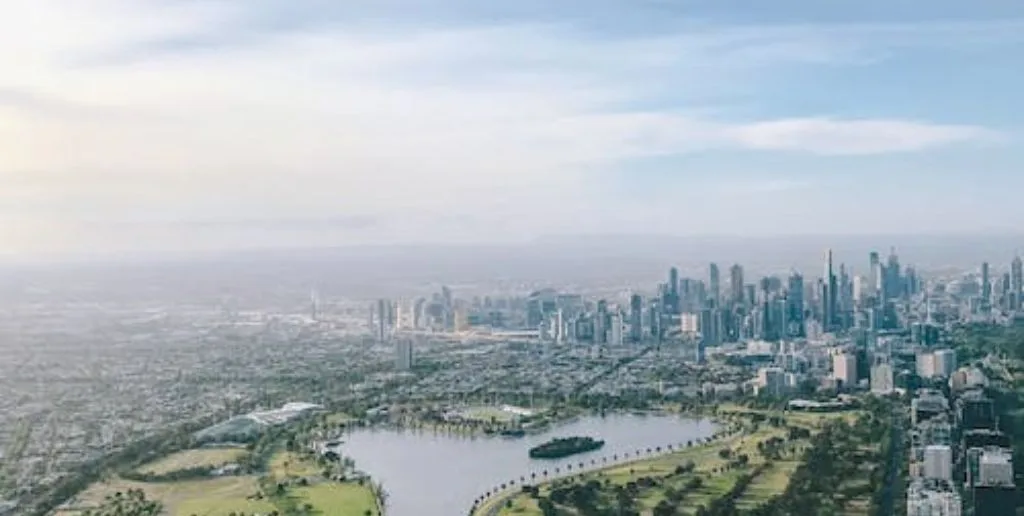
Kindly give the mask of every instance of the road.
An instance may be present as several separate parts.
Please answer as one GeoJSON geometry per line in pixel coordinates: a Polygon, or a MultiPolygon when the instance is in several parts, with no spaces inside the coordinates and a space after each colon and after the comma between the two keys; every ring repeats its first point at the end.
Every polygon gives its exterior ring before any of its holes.
{"type": "Polygon", "coordinates": [[[903,462],[906,458],[906,451],[904,447],[904,408],[899,402],[895,402],[892,409],[891,417],[892,433],[891,431],[890,453],[887,459],[886,471],[881,503],[879,507],[878,516],[895,516],[896,506],[896,497],[901,496],[905,493],[905,486],[903,486],[902,467],[903,462]]]}

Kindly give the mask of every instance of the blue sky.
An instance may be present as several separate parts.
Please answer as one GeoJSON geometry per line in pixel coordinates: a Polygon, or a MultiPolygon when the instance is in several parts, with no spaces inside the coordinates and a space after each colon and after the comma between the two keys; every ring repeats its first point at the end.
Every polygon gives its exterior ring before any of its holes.
{"type": "Polygon", "coordinates": [[[486,242],[529,239],[551,234],[652,232],[672,234],[893,233],[1015,230],[1024,210],[1017,198],[1024,185],[1020,91],[1024,91],[1024,6],[1018,1],[676,1],[552,1],[386,0],[367,2],[315,0],[13,0],[0,7],[0,150],[0,235],[15,254],[325,245],[425,241],[486,242]]]}

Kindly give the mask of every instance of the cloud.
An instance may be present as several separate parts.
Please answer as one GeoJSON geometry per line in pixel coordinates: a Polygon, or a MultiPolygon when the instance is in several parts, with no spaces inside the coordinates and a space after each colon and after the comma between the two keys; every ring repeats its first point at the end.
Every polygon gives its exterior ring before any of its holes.
{"type": "Polygon", "coordinates": [[[816,119],[792,119],[753,123],[724,129],[728,136],[741,146],[754,149],[767,150],[802,151],[828,155],[861,155],[924,150],[933,147],[966,142],[993,142],[1001,139],[1001,135],[994,131],[975,126],[944,125],[895,120],[838,120],[820,118],[816,119]]]}
{"type": "MultiPolygon", "coordinates": [[[[287,13],[293,22],[273,26],[269,9],[281,9],[281,3],[204,2],[15,0],[0,7],[0,31],[10,43],[0,53],[0,199],[52,225],[87,212],[93,221],[158,220],[340,220],[372,214],[377,227],[391,228],[387,238],[446,234],[439,221],[472,218],[476,224],[452,224],[452,231],[485,231],[498,227],[509,234],[570,230],[586,216],[600,217],[604,202],[590,186],[597,171],[640,157],[718,150],[854,155],[919,151],[946,145],[992,141],[994,132],[980,127],[899,120],[820,118],[718,118],[705,98],[755,88],[759,77],[797,67],[859,62],[876,54],[857,34],[879,34],[898,42],[908,39],[906,27],[866,27],[837,34],[811,27],[720,27],[694,22],[691,30],[643,36],[594,34],[553,20],[503,22],[467,20],[454,24],[405,21],[400,30],[379,21],[348,24],[338,15],[316,24],[317,11],[287,13]]],[[[327,10],[338,2],[313,3],[327,10]]],[[[334,224],[355,231],[360,224],[334,224]]]]}

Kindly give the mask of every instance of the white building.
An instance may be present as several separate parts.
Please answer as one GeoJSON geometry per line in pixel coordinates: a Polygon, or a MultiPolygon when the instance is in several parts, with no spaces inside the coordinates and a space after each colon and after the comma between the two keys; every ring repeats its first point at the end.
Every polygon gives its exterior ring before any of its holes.
{"type": "Polygon", "coordinates": [[[990,486],[1012,486],[1014,482],[1012,457],[1008,450],[1002,449],[986,449],[979,459],[979,484],[990,486]]]}
{"type": "Polygon", "coordinates": [[[414,363],[413,356],[413,345],[411,340],[401,339],[396,341],[395,348],[396,355],[395,366],[398,371],[407,371],[411,369],[414,363]]]}
{"type": "Polygon", "coordinates": [[[919,352],[916,356],[916,367],[918,376],[925,378],[931,378],[936,375],[935,360],[935,355],[930,352],[919,352]]]}
{"type": "Polygon", "coordinates": [[[929,445],[924,448],[923,459],[923,477],[927,479],[932,479],[952,481],[952,451],[950,446],[946,445],[929,445]]]}
{"type": "Polygon", "coordinates": [[[907,516],[962,516],[962,502],[960,496],[952,486],[945,482],[915,481],[907,489],[907,516]]]}
{"type": "Polygon", "coordinates": [[[857,375],[857,369],[856,358],[853,354],[844,353],[833,356],[833,377],[837,380],[842,381],[844,386],[849,387],[855,386],[858,380],[857,375]]]}
{"type": "Polygon", "coordinates": [[[609,340],[608,342],[609,346],[621,347],[624,342],[624,323],[621,314],[617,313],[611,316],[611,326],[609,332],[609,340]]]}
{"type": "Polygon", "coordinates": [[[870,386],[872,393],[883,395],[892,393],[894,389],[894,372],[891,364],[887,363],[878,363],[871,370],[870,386]]]}
{"type": "Polygon", "coordinates": [[[699,318],[698,314],[692,313],[684,313],[680,315],[680,320],[681,330],[684,335],[692,336],[697,334],[700,332],[699,323],[699,318]]]}

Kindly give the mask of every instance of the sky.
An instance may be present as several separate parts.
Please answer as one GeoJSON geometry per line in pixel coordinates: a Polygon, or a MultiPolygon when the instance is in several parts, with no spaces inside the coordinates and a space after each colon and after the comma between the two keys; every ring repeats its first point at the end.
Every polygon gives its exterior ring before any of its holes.
{"type": "Polygon", "coordinates": [[[864,0],[859,2],[698,0],[520,0],[513,2],[450,0],[5,0],[0,8],[0,254],[18,256],[428,242],[512,242],[561,235],[637,234],[710,235],[917,233],[1016,231],[1024,213],[1024,133],[1024,66],[1024,5],[1018,0],[864,0]]]}

